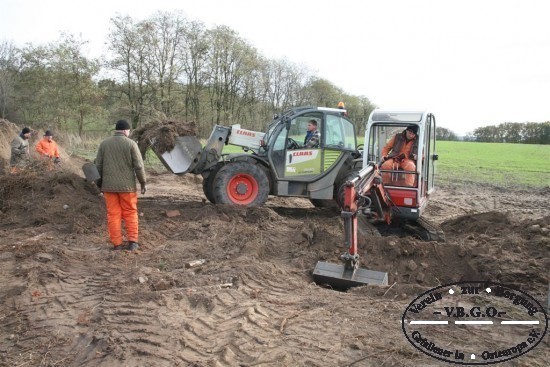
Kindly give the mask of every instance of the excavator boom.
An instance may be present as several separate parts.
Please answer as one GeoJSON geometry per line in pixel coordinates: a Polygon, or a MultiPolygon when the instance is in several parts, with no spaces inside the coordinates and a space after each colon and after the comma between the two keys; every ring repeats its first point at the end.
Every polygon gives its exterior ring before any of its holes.
{"type": "Polygon", "coordinates": [[[371,284],[382,285],[388,285],[388,276],[386,272],[377,271],[360,268],[357,244],[357,216],[359,212],[375,209],[373,214],[389,223],[391,219],[391,202],[384,189],[378,166],[371,164],[362,169],[354,179],[346,182],[344,192],[344,204],[342,212],[344,223],[344,242],[348,252],[340,256],[344,264],[336,264],[325,262],[318,262],[313,272],[313,278],[317,284],[326,284],[336,289],[347,289],[352,287],[371,284]]]}

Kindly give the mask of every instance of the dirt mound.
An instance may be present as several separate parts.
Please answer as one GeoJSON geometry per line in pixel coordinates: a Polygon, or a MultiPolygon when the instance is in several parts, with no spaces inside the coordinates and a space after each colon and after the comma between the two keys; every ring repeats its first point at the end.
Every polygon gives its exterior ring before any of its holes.
{"type": "Polygon", "coordinates": [[[11,155],[11,149],[10,145],[15,136],[22,130],[18,126],[4,119],[0,119],[0,174],[3,173],[9,164],[9,162],[11,155]]]}
{"type": "MultiPolygon", "coordinates": [[[[16,136],[21,132],[22,128],[9,121],[4,119],[0,119],[0,175],[1,175],[9,171],[9,163],[11,156],[11,143],[16,136]]],[[[31,134],[29,141],[31,161],[29,170],[39,171],[44,168],[43,161],[35,150],[36,143],[45,135],[43,130],[31,130],[31,134]]],[[[78,175],[81,170],[83,160],[79,158],[69,156],[66,152],[62,145],[58,143],[59,153],[60,155],[62,170],[72,172],[78,175]]]]}
{"type": "Polygon", "coordinates": [[[35,161],[33,166],[20,173],[0,177],[0,227],[20,227],[39,226],[47,224],[55,225],[57,229],[67,233],[86,233],[97,226],[104,219],[104,212],[99,210],[101,201],[96,188],[86,183],[83,178],[71,172],[65,171],[47,171],[45,163],[35,161]]]}
{"type": "Polygon", "coordinates": [[[538,219],[513,220],[511,213],[493,212],[487,212],[463,216],[447,221],[443,225],[444,230],[458,243],[460,252],[458,254],[469,260],[469,264],[478,272],[480,278],[474,280],[489,280],[519,286],[540,295],[544,294],[550,281],[547,272],[542,269],[550,269],[550,258],[548,254],[550,250],[550,217],[546,216],[538,219]]]}
{"type": "Polygon", "coordinates": [[[197,127],[195,122],[188,122],[165,120],[166,121],[151,122],[133,131],[131,137],[133,139],[137,142],[141,152],[144,157],[147,149],[153,140],[155,143],[155,151],[160,154],[172,150],[175,145],[175,138],[178,136],[197,136],[197,127]]]}

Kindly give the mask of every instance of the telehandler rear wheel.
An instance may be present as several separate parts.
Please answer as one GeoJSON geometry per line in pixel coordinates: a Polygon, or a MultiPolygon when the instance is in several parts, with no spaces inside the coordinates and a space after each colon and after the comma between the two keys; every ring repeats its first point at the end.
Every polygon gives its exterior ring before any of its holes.
{"type": "Polygon", "coordinates": [[[266,202],[269,192],[269,181],[265,172],[255,164],[247,162],[233,162],[225,165],[219,170],[214,179],[214,194],[215,202],[219,204],[224,204],[250,206],[261,206],[266,202]]]}

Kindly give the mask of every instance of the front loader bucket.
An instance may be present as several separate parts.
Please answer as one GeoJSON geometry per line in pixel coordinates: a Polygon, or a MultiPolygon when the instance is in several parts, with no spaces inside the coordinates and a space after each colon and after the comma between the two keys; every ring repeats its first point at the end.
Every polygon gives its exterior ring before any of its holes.
{"type": "Polygon", "coordinates": [[[368,285],[388,285],[388,276],[386,272],[374,271],[361,268],[354,269],[346,269],[343,264],[336,264],[325,262],[318,262],[313,272],[313,279],[318,285],[326,284],[335,289],[345,290],[352,287],[368,285]]]}
{"type": "Polygon", "coordinates": [[[152,148],[166,168],[175,174],[184,174],[190,171],[195,167],[199,160],[202,149],[200,141],[194,136],[178,136],[175,140],[175,146],[171,151],[160,154],[155,150],[154,141],[152,144],[152,148]]]}

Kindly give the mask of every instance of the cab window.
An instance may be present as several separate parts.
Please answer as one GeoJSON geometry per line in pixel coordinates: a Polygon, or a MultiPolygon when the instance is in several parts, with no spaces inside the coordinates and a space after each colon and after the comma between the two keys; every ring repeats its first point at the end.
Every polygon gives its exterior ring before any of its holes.
{"type": "Polygon", "coordinates": [[[354,127],[352,123],[346,119],[340,116],[331,115],[327,115],[326,118],[324,139],[323,137],[325,147],[348,150],[356,150],[356,139],[354,127]]]}

